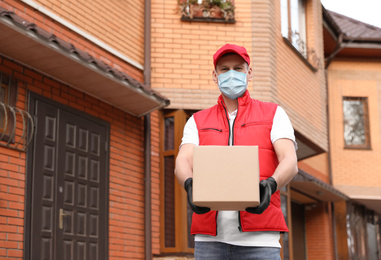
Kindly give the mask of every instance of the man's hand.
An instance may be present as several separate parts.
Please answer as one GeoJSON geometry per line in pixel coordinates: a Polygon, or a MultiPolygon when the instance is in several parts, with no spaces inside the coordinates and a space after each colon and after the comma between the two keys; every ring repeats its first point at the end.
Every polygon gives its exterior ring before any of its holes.
{"type": "Polygon", "coordinates": [[[256,207],[250,207],[246,208],[246,211],[253,214],[261,214],[267,209],[270,204],[271,196],[277,189],[277,184],[274,178],[272,177],[267,178],[269,179],[263,180],[259,183],[260,189],[260,205],[256,207]]]}
{"type": "Polygon", "coordinates": [[[184,189],[186,190],[187,194],[187,199],[190,206],[193,211],[197,214],[202,214],[206,213],[210,211],[210,208],[204,207],[199,207],[193,204],[193,200],[192,196],[193,192],[193,178],[188,178],[184,183],[184,189]]]}

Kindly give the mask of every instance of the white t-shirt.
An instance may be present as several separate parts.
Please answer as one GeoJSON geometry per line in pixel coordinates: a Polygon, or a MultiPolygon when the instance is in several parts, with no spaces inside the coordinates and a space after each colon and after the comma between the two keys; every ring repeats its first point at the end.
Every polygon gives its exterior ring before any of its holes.
{"type": "MultiPolygon", "coordinates": [[[[239,231],[238,211],[219,211],[217,219],[217,236],[213,236],[197,234],[195,237],[195,241],[217,242],[221,242],[239,246],[275,247],[281,247],[279,242],[280,236],[280,232],[272,232],[268,231],[264,232],[243,232],[239,231]]],[[[296,150],[297,146],[295,140],[294,131],[290,121],[285,111],[279,106],[278,106],[273,119],[273,123],[271,131],[271,140],[273,144],[277,139],[285,138],[290,139],[294,142],[296,150]]],[[[181,145],[189,143],[199,146],[199,138],[197,126],[193,116],[190,117],[185,126],[181,145]]],[[[229,114],[230,128],[232,128],[233,122],[237,114],[237,110],[229,114]]]]}

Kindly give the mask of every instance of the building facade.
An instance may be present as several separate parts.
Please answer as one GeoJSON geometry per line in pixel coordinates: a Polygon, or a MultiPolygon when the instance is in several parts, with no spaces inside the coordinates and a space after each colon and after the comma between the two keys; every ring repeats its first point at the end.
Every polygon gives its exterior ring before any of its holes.
{"type": "Polygon", "coordinates": [[[159,200],[158,109],[168,105],[169,100],[144,84],[144,49],[146,40],[144,34],[144,3],[140,1],[129,1],[128,5],[116,1],[108,3],[101,1],[11,1],[0,1],[0,76],[1,80],[0,125],[1,130],[0,165],[0,259],[142,259],[151,249],[151,239],[158,244],[159,227],[148,222],[158,223],[159,200]],[[146,226],[152,227],[149,235],[145,234],[146,226]],[[152,192],[145,191],[152,186],[152,192]]]}
{"type": "Polygon", "coordinates": [[[299,174],[281,191],[282,207],[290,232],[282,234],[282,260],[376,259],[380,257],[380,179],[379,175],[380,143],[380,29],[367,26],[324,9],[318,0],[226,1],[221,5],[202,5],[202,1],[148,0],[112,1],[2,0],[0,8],[0,259],[193,259],[194,239],[189,235],[191,212],[187,205],[186,193],[174,176],[174,164],[186,121],[194,112],[213,106],[219,95],[218,87],[212,80],[214,52],[227,42],[245,46],[251,58],[254,77],[248,88],[252,98],[276,103],[285,109],[295,129],[299,174]],[[362,116],[353,124],[353,114],[362,116]]]}
{"type": "Polygon", "coordinates": [[[381,250],[380,233],[381,199],[380,161],[380,90],[381,82],[380,78],[381,60],[381,29],[333,12],[324,10],[324,41],[328,87],[329,106],[329,123],[332,182],[335,188],[346,194],[350,199],[349,203],[337,203],[336,219],[338,219],[337,230],[339,245],[339,259],[379,259],[381,250]],[[339,221],[345,217],[347,218],[347,222],[339,221]]]}
{"type": "Polygon", "coordinates": [[[170,106],[161,111],[161,211],[160,254],[176,254],[191,253],[193,249],[193,238],[189,236],[190,210],[186,208],[186,194],[173,176],[174,160],[181,142],[182,132],[185,122],[193,112],[215,105],[219,94],[218,86],[212,81],[213,63],[212,56],[217,49],[226,43],[234,43],[246,47],[251,58],[254,78],[248,87],[252,97],[264,101],[275,102],[284,108],[288,114],[294,127],[298,145],[298,157],[299,175],[282,192],[283,209],[290,231],[282,237],[283,250],[282,259],[335,259],[336,254],[334,220],[334,202],[345,202],[349,197],[333,187],[330,175],[326,76],[324,62],[322,7],[320,1],[235,1],[234,18],[228,16],[220,18],[207,6],[201,7],[202,12],[198,12],[201,2],[191,4],[187,1],[153,1],[152,3],[152,87],[169,98],[171,102],[170,106]]]}

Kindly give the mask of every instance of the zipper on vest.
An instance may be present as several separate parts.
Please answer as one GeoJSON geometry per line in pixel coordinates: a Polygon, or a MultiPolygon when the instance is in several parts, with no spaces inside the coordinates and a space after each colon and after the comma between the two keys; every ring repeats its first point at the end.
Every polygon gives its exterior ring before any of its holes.
{"type": "Polygon", "coordinates": [[[224,105],[223,104],[224,111],[225,109],[225,114],[228,124],[229,128],[229,132],[228,145],[230,145],[230,136],[232,136],[232,141],[231,145],[234,145],[234,127],[236,119],[238,115],[238,109],[237,107],[237,112],[236,116],[233,121],[232,128],[230,128],[230,122],[229,118],[227,114],[227,111],[224,105]]]}
{"type": "Polygon", "coordinates": [[[230,146],[230,137],[231,133],[230,128],[230,123],[229,118],[227,114],[227,111],[224,105],[222,103],[222,105],[224,109],[226,118],[228,123],[229,129],[228,146],[229,144],[230,146]]]}
{"type": "Polygon", "coordinates": [[[242,228],[240,215],[240,211],[238,211],[238,222],[239,224],[238,229],[241,233],[242,232],[242,228]]]}
{"type": "Polygon", "coordinates": [[[270,121],[257,121],[253,122],[244,123],[240,126],[243,127],[253,125],[267,125],[273,123],[270,121]]]}
{"type": "Polygon", "coordinates": [[[218,212],[217,210],[215,219],[216,223],[216,237],[218,234],[218,220],[217,222],[218,216],[218,212]]]}
{"type": "MultiPolygon", "coordinates": [[[[233,147],[234,143],[234,127],[236,119],[238,116],[238,107],[237,109],[237,113],[235,118],[234,118],[231,130],[230,129],[230,122],[229,118],[227,114],[227,111],[224,105],[223,107],[225,111],[226,118],[229,126],[229,133],[228,146],[230,143],[230,136],[232,133],[232,142],[231,144],[233,147]]],[[[238,211],[238,222],[239,224],[238,229],[241,233],[242,231],[241,220],[240,215],[240,211],[238,211]]]]}
{"type": "Polygon", "coordinates": [[[238,115],[238,108],[237,110],[237,114],[233,121],[232,128],[232,145],[234,145],[234,127],[236,119],[238,115]]]}
{"type": "Polygon", "coordinates": [[[205,130],[203,131],[207,130],[211,130],[215,131],[222,132],[222,129],[212,128],[203,128],[199,130],[205,130]]]}

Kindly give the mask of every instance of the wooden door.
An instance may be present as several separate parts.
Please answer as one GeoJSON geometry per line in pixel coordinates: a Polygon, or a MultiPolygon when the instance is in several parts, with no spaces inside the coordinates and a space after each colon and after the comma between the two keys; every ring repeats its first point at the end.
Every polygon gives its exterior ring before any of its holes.
{"type": "Polygon", "coordinates": [[[36,133],[34,141],[30,191],[27,196],[31,196],[30,205],[30,259],[53,260],[82,260],[86,259],[97,260],[107,259],[108,211],[107,201],[108,167],[108,154],[107,150],[108,130],[107,124],[87,116],[81,112],[55,105],[50,101],[36,99],[33,105],[34,113],[36,117],[36,133]]]}

